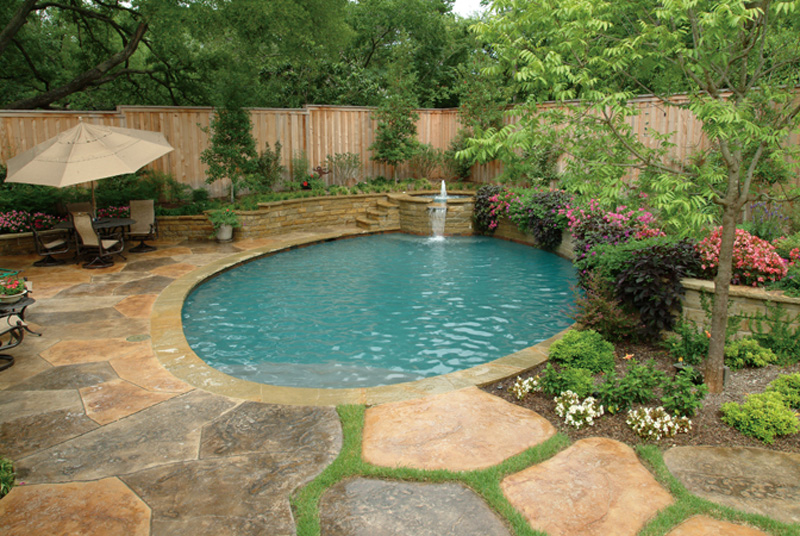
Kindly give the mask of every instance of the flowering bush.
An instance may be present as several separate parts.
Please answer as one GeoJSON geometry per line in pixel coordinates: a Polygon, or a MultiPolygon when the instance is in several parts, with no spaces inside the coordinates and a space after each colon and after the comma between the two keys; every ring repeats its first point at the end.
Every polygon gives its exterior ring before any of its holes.
{"type": "MultiPolygon", "coordinates": [[[[786,275],[788,263],[777,254],[773,245],[766,241],[754,236],[742,229],[736,229],[736,235],[734,244],[732,274],[731,284],[756,286],[771,281],[778,281],[786,275]]],[[[707,237],[695,246],[701,257],[701,268],[709,278],[713,278],[716,274],[718,267],[722,228],[718,227],[707,237]]]]}
{"type": "Polygon", "coordinates": [[[539,383],[539,376],[534,377],[529,377],[525,379],[518,377],[513,385],[509,389],[510,392],[515,395],[517,399],[523,399],[528,393],[540,390],[539,383]]]}
{"type": "Polygon", "coordinates": [[[497,194],[503,190],[501,186],[485,185],[478,189],[475,196],[473,218],[475,223],[475,227],[478,232],[492,232],[497,226],[497,218],[495,217],[494,202],[492,200],[497,194]]]}
{"type": "Polygon", "coordinates": [[[46,230],[51,228],[63,219],[58,217],[40,212],[30,213],[18,210],[14,210],[0,214],[0,233],[13,233],[28,232],[32,230],[29,222],[29,218],[36,230],[46,230]]]}
{"type": "Polygon", "coordinates": [[[13,277],[0,281],[0,294],[5,295],[16,295],[25,292],[26,289],[24,280],[22,280],[16,277],[13,277]]]}
{"type": "Polygon", "coordinates": [[[666,412],[663,407],[649,408],[646,407],[629,410],[627,415],[626,422],[637,435],[647,440],[651,439],[657,441],[664,437],[672,437],[679,433],[687,433],[691,428],[691,421],[686,417],[675,417],[666,412]]]}
{"type": "Polygon", "coordinates": [[[108,206],[110,207],[102,208],[97,210],[97,216],[100,218],[126,218],[130,217],[130,210],[129,206],[108,206]]]}
{"type": "Polygon", "coordinates": [[[569,204],[572,200],[572,196],[563,190],[532,190],[520,196],[508,196],[497,199],[505,206],[509,217],[520,229],[533,235],[543,249],[552,251],[560,245],[562,238],[562,232],[568,222],[564,212],[569,208],[569,204]]]}
{"type": "Polygon", "coordinates": [[[556,414],[565,419],[565,423],[576,428],[580,428],[586,425],[592,426],[594,419],[598,418],[604,414],[603,406],[599,404],[592,396],[588,397],[581,402],[579,396],[573,392],[568,390],[555,397],[556,406],[555,410],[556,414]]]}

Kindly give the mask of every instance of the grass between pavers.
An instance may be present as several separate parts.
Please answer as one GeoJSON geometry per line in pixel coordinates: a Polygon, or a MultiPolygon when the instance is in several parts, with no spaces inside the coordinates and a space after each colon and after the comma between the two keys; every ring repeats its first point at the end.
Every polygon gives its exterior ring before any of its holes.
{"type": "Polygon", "coordinates": [[[704,515],[733,523],[748,524],[770,534],[777,536],[800,536],[800,525],[783,523],[761,515],[744,513],[709,501],[698,497],[690,493],[669,471],[664,463],[662,454],[658,447],[651,445],[637,445],[636,450],[638,455],[658,481],[669,491],[675,500],[674,504],[664,509],[639,532],[639,536],[663,536],[678,524],[695,515],[704,515]]]}
{"type": "Polygon", "coordinates": [[[361,451],[365,406],[346,405],[336,407],[342,423],[343,440],[342,448],[338,458],[315,479],[296,493],[291,502],[296,518],[297,536],[318,536],[320,532],[319,514],[318,507],[320,498],[329,487],[344,479],[356,476],[392,480],[434,483],[451,482],[462,483],[478,493],[506,522],[516,536],[547,536],[541,532],[533,530],[522,516],[507,500],[500,489],[500,481],[506,476],[548,459],[569,445],[569,438],[559,433],[540,445],[528,449],[496,466],[483,470],[456,472],[444,470],[423,470],[404,468],[390,468],[375,466],[364,461],[361,456],[361,451]]]}
{"type": "MultiPolygon", "coordinates": [[[[559,433],[545,442],[508,459],[498,465],[482,470],[458,472],[439,470],[432,471],[415,469],[378,467],[363,461],[361,454],[365,406],[345,405],[336,407],[342,424],[343,440],[342,448],[338,458],[316,478],[296,493],[291,501],[295,516],[298,536],[316,536],[320,535],[319,500],[329,487],[346,478],[359,477],[432,483],[457,482],[464,484],[480,495],[505,521],[515,536],[546,536],[542,532],[532,529],[525,519],[506,499],[500,487],[501,480],[510,474],[516,473],[550,458],[570,445],[568,437],[559,433]]],[[[675,503],[662,511],[639,532],[639,536],[663,536],[678,524],[695,515],[703,515],[734,523],[746,523],[775,536],[800,536],[800,526],[782,523],[761,515],[743,513],[694,496],[668,471],[659,448],[652,445],[640,445],[635,448],[638,455],[655,477],[674,497],[675,503]]]]}

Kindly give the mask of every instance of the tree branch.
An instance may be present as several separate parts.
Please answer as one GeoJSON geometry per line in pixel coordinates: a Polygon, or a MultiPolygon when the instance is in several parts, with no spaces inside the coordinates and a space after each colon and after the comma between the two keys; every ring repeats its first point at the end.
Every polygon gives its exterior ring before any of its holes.
{"type": "Polygon", "coordinates": [[[147,24],[141,22],[123,50],[78,76],[69,83],[31,98],[19,100],[6,105],[6,109],[30,109],[47,106],[54,102],[71,94],[82,90],[95,84],[106,76],[112,69],[125,62],[133,55],[147,30],[147,24]]]}
{"type": "Polygon", "coordinates": [[[0,57],[8,45],[26,22],[29,14],[36,9],[36,0],[25,0],[0,33],[0,57]]]}

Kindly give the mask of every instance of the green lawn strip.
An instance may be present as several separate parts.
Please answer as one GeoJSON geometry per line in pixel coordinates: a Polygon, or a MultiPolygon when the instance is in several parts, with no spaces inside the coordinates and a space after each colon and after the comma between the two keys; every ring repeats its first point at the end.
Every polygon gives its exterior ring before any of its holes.
{"type": "Polygon", "coordinates": [[[342,423],[343,439],[342,449],[337,459],[315,479],[300,490],[292,498],[291,503],[295,513],[298,536],[318,536],[320,532],[318,507],[320,498],[329,487],[344,479],[357,476],[389,480],[439,483],[446,482],[461,482],[479,494],[498,514],[504,518],[517,536],[539,536],[544,534],[532,529],[521,514],[507,501],[500,488],[500,481],[506,476],[548,459],[569,445],[569,439],[560,433],[538,446],[530,448],[498,465],[484,470],[457,472],[442,470],[431,471],[405,468],[388,468],[371,465],[361,459],[361,449],[365,406],[346,405],[336,407],[342,423]]]}
{"type": "Polygon", "coordinates": [[[659,482],[666,487],[675,499],[675,503],[662,511],[639,532],[639,536],[663,536],[678,524],[695,515],[704,515],[733,523],[742,523],[750,525],[775,536],[800,536],[800,526],[786,524],[761,515],[743,513],[734,509],[719,505],[691,494],[669,471],[664,463],[661,451],[655,445],[639,445],[635,447],[639,456],[649,468],[659,482]]]}

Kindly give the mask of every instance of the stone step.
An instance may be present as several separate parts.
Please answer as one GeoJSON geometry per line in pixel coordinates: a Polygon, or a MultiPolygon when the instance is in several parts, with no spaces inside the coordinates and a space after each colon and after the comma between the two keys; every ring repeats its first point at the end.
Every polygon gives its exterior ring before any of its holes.
{"type": "Polygon", "coordinates": [[[377,206],[388,210],[392,210],[399,209],[399,206],[388,201],[384,200],[378,200],[377,202],[377,206]]]}
{"type": "Polygon", "coordinates": [[[366,212],[368,218],[379,221],[387,219],[389,215],[388,211],[384,210],[377,209],[373,209],[369,208],[366,212]]]}
{"type": "Polygon", "coordinates": [[[378,220],[373,219],[365,217],[356,217],[356,225],[360,228],[367,230],[375,230],[380,228],[380,224],[378,220]]]}

